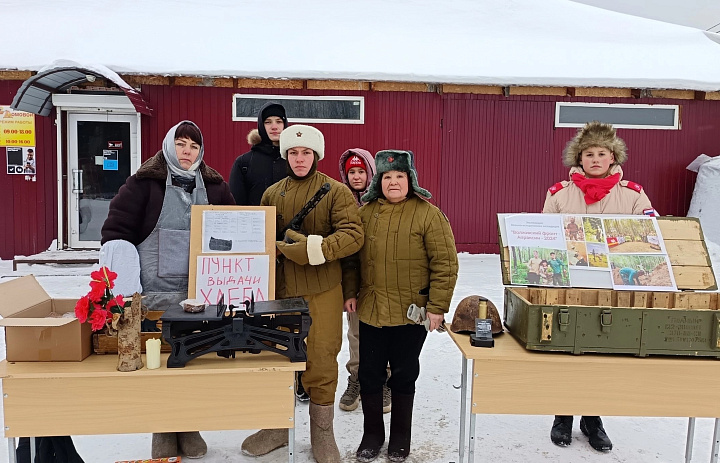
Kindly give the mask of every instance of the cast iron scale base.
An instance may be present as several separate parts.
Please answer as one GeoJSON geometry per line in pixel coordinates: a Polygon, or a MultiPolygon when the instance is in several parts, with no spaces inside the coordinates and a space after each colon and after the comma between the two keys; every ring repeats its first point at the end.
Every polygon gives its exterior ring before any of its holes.
{"type": "Polygon", "coordinates": [[[163,338],[170,344],[172,349],[166,366],[170,368],[184,367],[187,362],[202,355],[214,352],[225,358],[235,358],[235,351],[257,353],[264,349],[286,356],[293,362],[306,362],[306,347],[305,342],[311,323],[307,302],[302,297],[260,302],[250,300],[238,307],[225,305],[223,296],[217,305],[211,305],[205,311],[197,313],[186,312],[180,307],[172,307],[166,310],[161,317],[163,338]]]}

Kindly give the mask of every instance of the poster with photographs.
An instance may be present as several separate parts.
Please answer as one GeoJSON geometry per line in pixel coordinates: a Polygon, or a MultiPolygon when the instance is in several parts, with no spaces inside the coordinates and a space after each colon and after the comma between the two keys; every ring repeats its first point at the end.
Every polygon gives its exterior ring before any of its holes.
{"type": "Polygon", "coordinates": [[[12,174],[30,176],[36,175],[36,166],[35,147],[6,147],[7,167],[7,173],[12,174]]]}
{"type": "Polygon", "coordinates": [[[506,216],[501,232],[509,248],[511,280],[513,284],[548,286],[567,286],[609,288],[624,290],[670,291],[676,288],[664,242],[655,218],[643,216],[603,216],[579,214],[518,214],[506,216]]]}

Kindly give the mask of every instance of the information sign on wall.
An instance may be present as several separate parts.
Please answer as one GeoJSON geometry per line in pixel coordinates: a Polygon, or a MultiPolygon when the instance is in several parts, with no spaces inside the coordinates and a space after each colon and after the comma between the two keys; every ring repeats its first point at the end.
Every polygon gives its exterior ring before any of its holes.
{"type": "Polygon", "coordinates": [[[27,112],[13,110],[8,106],[0,106],[0,146],[8,146],[33,147],[36,145],[35,140],[35,115],[27,112]]]}

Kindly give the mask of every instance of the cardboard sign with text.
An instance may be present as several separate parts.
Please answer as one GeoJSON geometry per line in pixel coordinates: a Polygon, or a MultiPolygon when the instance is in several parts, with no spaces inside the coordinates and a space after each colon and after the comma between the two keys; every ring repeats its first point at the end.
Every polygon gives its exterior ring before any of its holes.
{"type": "Polygon", "coordinates": [[[219,256],[203,255],[197,256],[196,280],[196,287],[195,298],[205,303],[216,305],[222,293],[225,297],[225,304],[237,306],[252,297],[255,301],[267,301],[269,293],[269,255],[227,255],[219,256]]]}
{"type": "Polygon", "coordinates": [[[245,206],[211,206],[192,206],[188,297],[210,304],[216,304],[222,293],[225,297],[225,304],[237,306],[252,297],[257,301],[275,300],[275,233],[276,218],[275,207],[245,206]],[[253,252],[244,252],[249,248],[253,252]],[[244,250],[239,252],[234,249],[244,250]]]}

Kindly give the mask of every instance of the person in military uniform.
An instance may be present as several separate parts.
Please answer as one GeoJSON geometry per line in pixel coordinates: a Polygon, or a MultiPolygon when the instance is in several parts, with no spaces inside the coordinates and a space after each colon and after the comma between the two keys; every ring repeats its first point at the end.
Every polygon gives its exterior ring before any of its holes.
{"type": "Polygon", "coordinates": [[[387,377],[386,368],[389,362],[391,373],[386,385],[391,389],[392,404],[388,448],[388,460],[396,462],[405,461],[410,452],[412,417],[416,383],[420,370],[419,357],[428,332],[441,327],[450,304],[458,274],[458,263],[454,237],[447,217],[436,207],[427,201],[432,195],[419,186],[412,151],[383,150],[375,155],[377,172],[363,200],[368,202],[359,210],[366,236],[365,243],[357,256],[344,262],[343,288],[346,312],[357,311],[359,320],[360,351],[359,380],[364,421],[362,439],[356,453],[357,461],[368,462],[376,459],[385,440],[385,430],[383,418],[383,388],[387,377]],[[408,313],[411,308],[425,310],[427,327],[410,319],[408,313]]]}
{"type": "MultiPolygon", "coordinates": [[[[623,179],[623,171],[621,166],[628,158],[625,142],[616,135],[616,131],[611,125],[594,121],[586,124],[567,145],[563,152],[563,164],[570,169],[570,180],[556,183],[547,191],[543,213],[584,214],[637,214],[656,215],[648,197],[640,184],[623,179]]],[[[612,443],[605,431],[601,418],[597,416],[582,416],[580,423],[581,431],[587,436],[592,447],[599,451],[608,451],[612,449],[612,443]]],[[[551,441],[559,446],[571,445],[573,416],[556,416],[551,431],[551,441]]]]}
{"type": "MultiPolygon", "coordinates": [[[[341,348],[342,336],[343,299],[340,259],[357,252],[363,244],[364,234],[353,195],[346,186],[317,170],[317,163],[324,158],[324,136],[317,128],[303,125],[293,125],[284,130],[280,137],[280,149],[290,168],[289,176],[268,188],[261,199],[261,206],[276,206],[277,225],[281,231],[325,183],[330,183],[330,190],[304,220],[300,233],[288,229],[284,240],[276,242],[279,261],[276,278],[276,298],[303,297],[307,300],[312,321],[307,339],[307,368],[301,379],[310,399],[310,432],[313,455],[318,463],[337,463],[341,462],[333,431],[334,405],[338,374],[337,356],[341,348]]],[[[249,436],[242,444],[242,452],[256,457],[288,444],[288,429],[266,429],[249,436]]]]}

